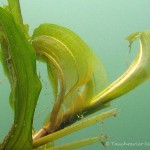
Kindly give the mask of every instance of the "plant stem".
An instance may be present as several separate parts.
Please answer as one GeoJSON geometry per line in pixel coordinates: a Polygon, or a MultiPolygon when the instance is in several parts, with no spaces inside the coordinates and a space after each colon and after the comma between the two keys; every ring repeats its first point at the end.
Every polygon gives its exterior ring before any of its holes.
{"type": "Polygon", "coordinates": [[[99,141],[104,141],[102,140],[106,137],[102,136],[98,136],[100,137],[95,137],[89,138],[74,142],[67,144],[66,144],[59,146],[48,149],[45,150],[71,150],[82,147],[88,145],[95,143],[99,141]]]}
{"type": "Polygon", "coordinates": [[[51,142],[55,140],[65,136],[69,134],[79,130],[86,127],[98,122],[99,121],[103,120],[111,116],[116,116],[117,112],[117,110],[115,109],[108,111],[93,117],[78,123],[65,128],[59,131],[55,132],[51,134],[41,138],[34,141],[33,142],[33,147],[35,148],[43,145],[49,142],[51,142]]]}

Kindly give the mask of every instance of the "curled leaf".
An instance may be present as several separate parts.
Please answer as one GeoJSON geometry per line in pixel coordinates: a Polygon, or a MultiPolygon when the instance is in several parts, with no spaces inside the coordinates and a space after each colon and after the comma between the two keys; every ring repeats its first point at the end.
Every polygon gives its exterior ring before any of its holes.
{"type": "Polygon", "coordinates": [[[140,41],[140,49],[137,56],[133,62],[130,66],[128,70],[119,78],[110,85],[104,90],[98,94],[94,97],[93,98],[91,102],[91,108],[94,107],[98,107],[128,92],[136,87],[142,83],[150,78],[150,31],[143,31],[145,32],[140,32],[134,33],[127,37],[130,43],[130,45],[132,44],[134,40],[138,38],[140,41]]]}

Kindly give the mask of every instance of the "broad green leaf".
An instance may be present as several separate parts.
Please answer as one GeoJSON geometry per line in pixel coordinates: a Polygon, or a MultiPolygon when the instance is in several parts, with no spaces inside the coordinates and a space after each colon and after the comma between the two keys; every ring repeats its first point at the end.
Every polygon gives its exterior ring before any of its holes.
{"type": "Polygon", "coordinates": [[[53,126],[58,127],[64,120],[68,121],[82,111],[86,105],[86,103],[89,103],[92,97],[103,89],[107,84],[107,78],[106,74],[102,65],[98,60],[98,59],[93,53],[91,49],[86,45],[84,41],[79,38],[75,33],[63,27],[57,25],[51,24],[42,24],[39,28],[35,29],[31,41],[36,51],[38,58],[44,60],[48,65],[48,71],[51,72],[51,76],[55,76],[49,78],[52,79],[53,87],[59,92],[51,115],[50,122],[53,122],[53,126]],[[69,115],[65,119],[64,116],[64,112],[69,111],[69,115]],[[58,91],[58,82],[60,84],[60,88],[58,91]],[[59,81],[57,82],[57,77],[59,81]],[[57,121],[58,123],[54,123],[57,121]]]}
{"type": "Polygon", "coordinates": [[[0,22],[3,28],[3,32],[5,33],[8,44],[9,44],[8,47],[5,47],[5,39],[2,38],[1,40],[2,50],[5,55],[3,56],[9,56],[9,61],[6,59],[3,60],[5,68],[7,68],[7,73],[12,89],[12,93],[15,101],[14,106],[15,111],[14,112],[14,123],[11,129],[11,130],[5,139],[1,147],[1,149],[13,150],[18,150],[20,149],[25,150],[29,149],[28,150],[32,149],[32,127],[33,117],[34,111],[39,94],[41,87],[41,86],[40,82],[36,73],[36,58],[35,51],[27,40],[23,32],[20,27],[15,21],[12,15],[8,12],[2,8],[0,8],[0,22]]]}

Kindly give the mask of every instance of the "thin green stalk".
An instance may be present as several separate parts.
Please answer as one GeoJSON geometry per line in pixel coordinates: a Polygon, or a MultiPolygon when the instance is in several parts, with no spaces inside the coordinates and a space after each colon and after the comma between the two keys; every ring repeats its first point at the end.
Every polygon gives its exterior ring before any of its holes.
{"type": "Polygon", "coordinates": [[[33,142],[33,147],[35,148],[41,146],[45,144],[53,141],[60,138],[65,136],[69,134],[79,130],[86,127],[98,122],[105,119],[110,117],[111,116],[116,116],[117,112],[117,110],[115,109],[108,111],[93,117],[78,123],[65,128],[59,131],[55,132],[51,134],[41,138],[34,141],[33,142]]]}
{"type": "Polygon", "coordinates": [[[97,136],[99,137],[94,137],[85,139],[78,141],[70,143],[55,147],[48,149],[45,150],[71,150],[85,146],[96,143],[97,142],[99,142],[105,140],[104,138],[107,138],[104,136],[97,136]]]}

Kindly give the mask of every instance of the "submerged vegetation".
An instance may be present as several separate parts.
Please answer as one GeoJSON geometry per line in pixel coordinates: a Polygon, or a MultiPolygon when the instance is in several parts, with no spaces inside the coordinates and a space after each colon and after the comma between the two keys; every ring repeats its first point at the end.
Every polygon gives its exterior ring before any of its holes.
{"type": "Polygon", "coordinates": [[[150,75],[150,31],[138,32],[132,34],[126,38],[130,43],[130,49],[133,42],[138,38],[140,42],[140,50],[127,71],[119,78],[111,84],[109,86],[107,79],[107,75],[101,62],[93,52],[82,39],[73,32],[61,26],[53,24],[43,24],[35,29],[32,36],[29,35],[28,30],[29,26],[24,24],[21,14],[19,0],[8,0],[8,5],[0,8],[0,33],[1,55],[1,62],[5,73],[11,86],[10,100],[10,105],[14,112],[14,120],[13,125],[8,134],[0,145],[0,150],[16,150],[20,149],[25,150],[37,149],[54,150],[73,149],[99,141],[104,145],[107,139],[107,135],[100,135],[97,137],[93,137],[72,143],[68,143],[57,147],[50,143],[71,133],[86,127],[111,116],[116,116],[117,110],[111,110],[90,118],[80,122],[76,122],[81,119],[83,113],[85,117],[93,113],[109,106],[111,101],[120,96],[130,91],[143,82],[149,79],[150,75]],[[53,109],[48,111],[51,113],[41,129],[33,133],[33,118],[35,109],[42,86],[40,79],[37,73],[36,61],[44,62],[47,66],[47,72],[53,89],[54,99],[53,109]]]}

